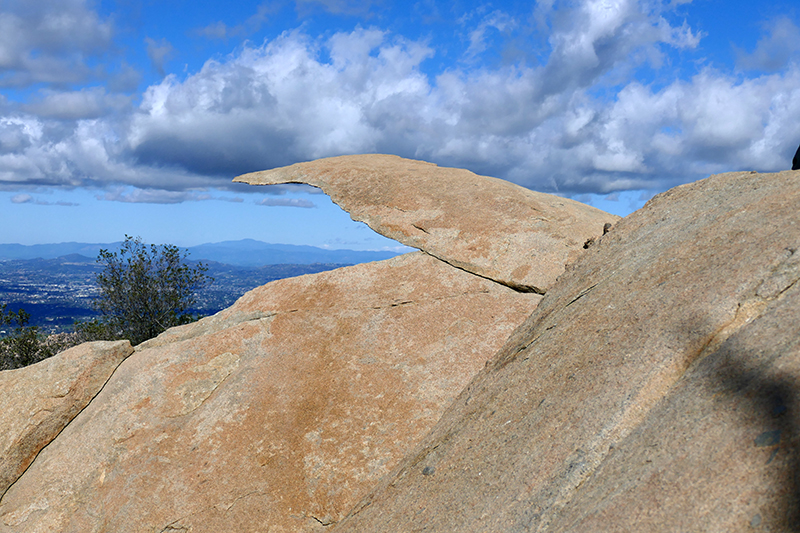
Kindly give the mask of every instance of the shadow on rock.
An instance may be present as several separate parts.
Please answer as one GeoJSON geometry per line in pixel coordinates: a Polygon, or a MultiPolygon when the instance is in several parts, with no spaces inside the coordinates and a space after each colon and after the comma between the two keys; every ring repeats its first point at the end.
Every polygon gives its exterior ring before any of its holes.
{"type": "MultiPolygon", "coordinates": [[[[728,352],[723,355],[722,360],[711,376],[713,389],[722,394],[724,403],[748,430],[748,436],[739,445],[745,452],[767,457],[761,466],[768,476],[763,513],[754,513],[750,522],[751,527],[757,528],[768,521],[767,513],[772,515],[770,521],[780,526],[782,531],[800,532],[800,457],[797,450],[799,405],[798,400],[797,380],[792,376],[776,376],[780,362],[773,367],[769,362],[759,361],[758,354],[753,361],[746,352],[728,352]]],[[[758,468],[760,460],[753,465],[758,468]]],[[[779,353],[774,359],[781,358],[779,353]]]]}
{"type": "Polygon", "coordinates": [[[756,311],[722,343],[696,364],[686,375],[689,388],[682,391],[687,398],[697,393],[699,402],[706,412],[696,413],[697,429],[714,436],[698,436],[706,445],[716,449],[706,450],[715,469],[724,471],[723,482],[732,484],[735,489],[727,490],[740,510],[745,509],[749,514],[750,527],[759,530],[800,532],[800,456],[797,446],[800,435],[800,390],[800,284],[795,280],[774,297],[767,299],[754,298],[756,311]],[[701,384],[698,391],[692,383],[701,384]]]}

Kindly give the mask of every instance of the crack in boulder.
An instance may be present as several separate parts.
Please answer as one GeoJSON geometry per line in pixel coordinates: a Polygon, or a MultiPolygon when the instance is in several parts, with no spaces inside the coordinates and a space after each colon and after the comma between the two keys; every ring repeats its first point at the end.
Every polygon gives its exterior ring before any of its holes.
{"type": "Polygon", "coordinates": [[[456,267],[523,292],[544,293],[584,249],[583,245],[588,239],[602,236],[605,225],[618,221],[619,217],[571,200],[532,191],[503,180],[478,175],[463,169],[440,167],[434,164],[381,154],[367,154],[328,158],[240,176],[233,181],[258,185],[302,183],[320,188],[355,220],[363,222],[380,234],[430,254],[456,267]]]}

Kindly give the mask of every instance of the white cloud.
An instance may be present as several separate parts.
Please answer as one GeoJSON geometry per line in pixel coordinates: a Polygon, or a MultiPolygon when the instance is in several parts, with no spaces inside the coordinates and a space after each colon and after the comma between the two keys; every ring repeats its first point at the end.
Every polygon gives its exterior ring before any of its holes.
{"type": "Polygon", "coordinates": [[[75,120],[100,118],[111,113],[128,109],[132,101],[130,96],[118,94],[109,94],[103,87],[93,87],[74,91],[62,91],[44,90],[29,103],[20,107],[26,111],[41,118],[53,118],[63,120],[75,120]]]}
{"type": "Polygon", "coordinates": [[[101,195],[96,196],[98,200],[130,203],[178,204],[187,201],[204,201],[214,199],[212,195],[204,192],[188,191],[168,191],[157,189],[143,189],[139,188],[131,190],[126,188],[119,187],[108,191],[101,195]]]}
{"type": "Polygon", "coordinates": [[[488,35],[495,31],[501,33],[506,33],[510,29],[516,26],[517,24],[513,17],[501,11],[496,10],[483,18],[476,28],[472,29],[469,33],[469,46],[465,53],[467,58],[472,59],[484,52],[489,45],[489,39],[488,35]]]}
{"type": "Polygon", "coordinates": [[[95,195],[98,200],[129,203],[173,204],[198,201],[218,201],[234,203],[243,203],[244,199],[240,197],[221,196],[202,190],[167,190],[156,188],[121,186],[107,187],[104,193],[95,195]]]}
{"type": "Polygon", "coordinates": [[[12,197],[11,200],[12,203],[20,204],[27,203],[31,203],[34,201],[32,196],[28,194],[19,194],[12,197]]]}
{"type": "Polygon", "coordinates": [[[179,83],[174,76],[148,89],[143,98],[140,112],[134,115],[128,139],[132,152],[141,161],[173,164],[203,174],[233,174],[343,153],[364,152],[377,150],[386,133],[381,130],[389,114],[397,115],[396,128],[409,120],[416,122],[419,118],[412,115],[429,89],[426,79],[418,70],[418,65],[432,52],[424,46],[411,42],[387,40],[385,33],[375,30],[356,29],[353,33],[333,35],[326,43],[331,63],[319,61],[317,43],[301,33],[293,31],[259,48],[246,48],[226,62],[209,61],[200,72],[179,83]]]}
{"type": "Polygon", "coordinates": [[[210,39],[226,39],[234,37],[245,37],[260,30],[263,25],[268,22],[271,17],[281,10],[282,2],[268,1],[262,3],[257,6],[256,13],[246,19],[244,23],[233,26],[229,26],[222,21],[218,21],[201,28],[194,30],[194,34],[210,39]]]}
{"type": "Polygon", "coordinates": [[[165,68],[165,64],[167,60],[174,56],[175,51],[173,46],[167,40],[163,38],[158,41],[147,36],[145,39],[147,55],[154,69],[162,76],[166,75],[165,68]]]}
{"type": "Polygon", "coordinates": [[[310,208],[314,208],[317,206],[312,202],[305,199],[279,199],[267,198],[269,199],[264,199],[258,202],[258,205],[268,206],[287,207],[310,208]]]}
{"type": "Polygon", "coordinates": [[[768,35],[759,40],[754,50],[750,54],[738,47],[734,47],[737,57],[737,64],[741,69],[771,72],[776,72],[784,68],[791,62],[798,63],[798,53],[800,53],[800,29],[787,17],[783,16],[772,21],[764,27],[768,35]]]}
{"type": "Polygon", "coordinates": [[[296,0],[296,6],[298,11],[304,15],[313,10],[319,8],[334,14],[355,15],[368,15],[373,4],[373,0],[296,0]]]}
{"type": "Polygon", "coordinates": [[[28,194],[19,194],[11,197],[11,202],[17,204],[33,204],[37,205],[60,206],[78,206],[79,204],[64,201],[50,202],[36,199],[28,194]]]}
{"type": "Polygon", "coordinates": [[[764,76],[748,80],[740,80],[706,69],[688,82],[676,82],[656,92],[633,82],[620,92],[615,105],[602,117],[610,131],[610,138],[616,139],[646,162],[649,173],[679,177],[683,174],[689,176],[740,169],[778,170],[787,168],[787,154],[800,139],[800,126],[794,118],[800,113],[800,70],[793,68],[780,75],[764,76]]]}
{"type": "Polygon", "coordinates": [[[42,135],[42,128],[40,122],[11,116],[0,118],[0,158],[4,155],[9,155],[13,156],[25,150],[40,139],[42,135]]]}
{"type": "MultiPolygon", "coordinates": [[[[541,63],[492,67],[472,61],[487,49],[488,32],[518,31],[504,13],[494,12],[470,18],[472,40],[464,43],[460,65],[434,74],[426,73],[425,62],[440,52],[427,40],[410,40],[378,28],[360,28],[317,39],[297,29],[259,46],[245,45],[234,54],[207,62],[201,70],[182,78],[172,75],[145,90],[139,108],[127,114],[125,100],[98,89],[46,94],[17,113],[0,118],[0,189],[27,185],[108,187],[110,201],[178,202],[204,199],[198,188],[229,187],[234,175],[317,158],[350,153],[383,152],[467,168],[537,189],[568,194],[660,189],[720,171],[747,169],[770,171],[788,168],[800,135],[800,67],[791,61],[775,73],[748,76],[706,68],[692,78],[651,85],[635,80],[642,69],[660,72],[660,80],[675,78],[665,58],[677,50],[687,54],[703,37],[684,20],[672,25],[669,11],[681,2],[590,0],[571,2],[539,2],[532,15],[537,28],[548,32],[548,47],[541,63]],[[140,189],[117,191],[116,186],[131,186],[140,189]]],[[[795,30],[781,21],[743,62],[755,62],[795,30]]],[[[334,1],[329,9],[345,9],[334,1]]]]}
{"type": "Polygon", "coordinates": [[[40,119],[34,116],[22,115],[0,118],[0,144],[7,138],[17,147],[12,150],[0,150],[0,190],[14,190],[19,187],[40,186],[71,188],[82,186],[102,187],[124,184],[142,188],[153,188],[169,190],[183,190],[213,185],[215,180],[188,172],[184,169],[136,164],[125,151],[117,132],[125,126],[108,119],[80,120],[76,122],[65,122],[40,119]]]}
{"type": "Polygon", "coordinates": [[[11,87],[22,87],[37,83],[64,84],[81,82],[102,74],[90,63],[89,58],[98,57],[108,49],[111,44],[113,29],[111,22],[103,19],[87,5],[86,0],[37,0],[34,8],[29,0],[11,0],[3,2],[0,14],[0,86],[11,87]]]}

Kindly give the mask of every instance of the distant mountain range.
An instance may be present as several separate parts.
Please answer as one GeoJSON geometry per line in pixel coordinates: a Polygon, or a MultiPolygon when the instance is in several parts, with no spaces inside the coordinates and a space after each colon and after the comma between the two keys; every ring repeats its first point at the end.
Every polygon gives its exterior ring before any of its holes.
{"type": "MultiPolygon", "coordinates": [[[[12,312],[23,308],[30,316],[30,324],[41,328],[47,333],[69,331],[76,320],[84,321],[97,317],[92,302],[99,293],[96,277],[103,269],[94,259],[80,254],[69,254],[51,259],[9,259],[0,261],[0,305],[6,304],[12,312]]],[[[342,264],[326,263],[265,265],[257,267],[237,266],[204,259],[207,268],[206,274],[214,280],[211,285],[198,292],[195,307],[189,311],[203,315],[211,315],[229,306],[247,291],[275,280],[320,272],[346,266],[342,264]]],[[[0,325],[0,337],[6,328],[0,325]]]]}
{"type": "MultiPolygon", "coordinates": [[[[249,267],[283,264],[311,264],[320,263],[355,264],[383,260],[399,255],[398,252],[378,251],[331,250],[312,246],[279,244],[272,244],[250,239],[203,244],[186,248],[189,253],[188,259],[194,261],[212,261],[236,266],[249,267]]],[[[101,249],[116,251],[122,243],[95,244],[70,242],[66,243],[30,245],[10,244],[0,244],[0,260],[54,259],[72,255],[96,258],[101,249]]]]}
{"type": "MultiPolygon", "coordinates": [[[[0,304],[7,304],[10,310],[25,309],[31,316],[30,324],[40,327],[48,333],[70,330],[75,320],[88,320],[96,316],[91,303],[98,293],[96,276],[103,268],[95,261],[101,249],[117,251],[122,242],[104,244],[68,243],[34,245],[0,244],[0,304]]],[[[248,290],[278,279],[314,273],[350,265],[387,259],[396,256],[398,252],[380,251],[330,250],[317,247],[267,243],[249,239],[205,244],[188,248],[188,262],[201,261],[208,266],[207,274],[215,280],[211,286],[199,292],[196,308],[190,312],[209,315],[227,307],[248,290]]]]}

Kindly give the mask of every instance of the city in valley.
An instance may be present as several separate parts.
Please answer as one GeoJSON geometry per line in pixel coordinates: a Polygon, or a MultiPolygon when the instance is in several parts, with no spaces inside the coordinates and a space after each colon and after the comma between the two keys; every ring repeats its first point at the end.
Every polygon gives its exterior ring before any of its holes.
{"type": "MultiPolygon", "coordinates": [[[[23,310],[32,316],[29,325],[38,326],[45,334],[71,331],[75,322],[90,320],[98,316],[91,302],[100,294],[95,276],[103,270],[95,257],[74,253],[48,258],[27,258],[31,255],[52,255],[73,249],[92,252],[101,245],[47,249],[14,245],[0,245],[0,305],[7,304],[7,311],[23,310]]],[[[196,306],[190,312],[203,316],[211,315],[229,306],[247,291],[274,280],[329,270],[350,264],[394,257],[395,252],[357,252],[285,245],[268,245],[254,241],[235,241],[224,245],[202,245],[211,248],[201,249],[209,259],[191,253],[186,262],[191,265],[198,260],[208,267],[207,275],[214,279],[210,286],[198,292],[196,306]],[[214,260],[228,257],[240,264],[230,264],[214,260]],[[268,246],[279,246],[280,251],[271,250],[268,246]]],[[[0,336],[7,334],[12,325],[0,326],[0,336]]]]}

